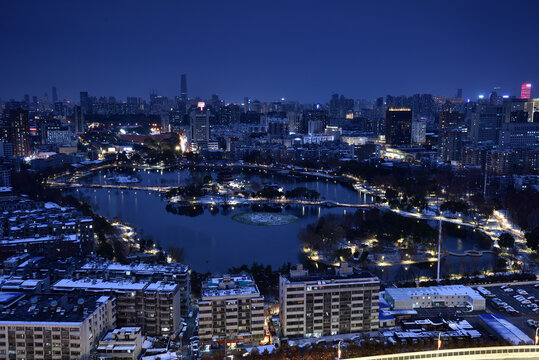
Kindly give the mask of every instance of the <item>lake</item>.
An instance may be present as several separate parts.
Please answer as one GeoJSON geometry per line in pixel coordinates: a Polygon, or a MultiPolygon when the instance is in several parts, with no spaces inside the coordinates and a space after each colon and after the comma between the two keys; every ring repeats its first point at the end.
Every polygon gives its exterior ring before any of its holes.
{"type": "MultiPolygon", "coordinates": [[[[297,206],[282,211],[299,217],[298,221],[288,224],[276,226],[259,226],[243,224],[232,219],[233,214],[249,211],[248,207],[232,208],[227,210],[215,209],[211,212],[207,208],[201,216],[191,217],[178,215],[165,211],[166,201],[160,193],[146,191],[95,189],[82,189],[71,190],[77,196],[88,202],[97,213],[110,219],[119,218],[133,226],[144,235],[150,235],[165,249],[170,245],[182,246],[185,250],[185,262],[191,265],[194,270],[201,272],[226,272],[230,267],[257,262],[278,267],[287,262],[294,264],[300,260],[300,245],[298,237],[299,230],[319,217],[328,214],[344,214],[356,209],[297,206]]],[[[255,181],[259,183],[277,183],[286,190],[301,186],[318,191],[326,199],[355,204],[369,203],[373,199],[349,187],[326,179],[310,180],[257,171],[234,171],[234,177],[238,180],[255,181]]],[[[139,170],[122,174],[136,175],[141,179],[137,186],[175,186],[188,184],[194,178],[201,179],[207,172],[183,169],[170,171],[145,171],[139,170]]],[[[456,229],[456,225],[444,223],[444,249],[459,253],[468,250],[490,249],[490,244],[479,244],[478,236],[469,229],[456,229]]],[[[492,267],[493,255],[489,254],[481,257],[469,257],[445,256],[442,262],[442,273],[455,272],[470,272],[477,269],[488,269],[492,267]]],[[[416,275],[434,276],[437,264],[397,266],[370,269],[384,280],[391,280],[412,277],[416,275]]],[[[88,183],[106,184],[105,176],[118,175],[118,173],[101,169],[82,181],[88,183]]],[[[217,174],[212,173],[214,180],[217,174]]]]}

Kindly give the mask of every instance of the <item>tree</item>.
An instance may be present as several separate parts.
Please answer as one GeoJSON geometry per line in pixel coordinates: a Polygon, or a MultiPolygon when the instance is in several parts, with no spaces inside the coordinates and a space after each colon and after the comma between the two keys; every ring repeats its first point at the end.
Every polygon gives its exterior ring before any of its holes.
{"type": "Polygon", "coordinates": [[[514,246],[514,242],[515,242],[514,238],[511,234],[504,232],[505,233],[501,234],[498,240],[498,243],[500,247],[505,248],[511,248],[514,246]]]}
{"type": "Polygon", "coordinates": [[[203,183],[206,184],[212,184],[213,180],[213,179],[211,175],[212,174],[206,174],[203,179],[203,183]]]}
{"type": "Polygon", "coordinates": [[[525,238],[526,238],[527,246],[531,249],[536,251],[539,247],[539,226],[537,226],[530,232],[526,233],[525,238]]]}
{"type": "Polygon", "coordinates": [[[170,257],[171,257],[173,262],[181,262],[184,260],[185,256],[185,251],[183,247],[174,245],[170,245],[168,248],[167,252],[170,257]]]}
{"type": "Polygon", "coordinates": [[[386,190],[385,195],[386,199],[389,201],[390,201],[397,198],[397,197],[399,193],[395,190],[390,188],[386,190]]]}

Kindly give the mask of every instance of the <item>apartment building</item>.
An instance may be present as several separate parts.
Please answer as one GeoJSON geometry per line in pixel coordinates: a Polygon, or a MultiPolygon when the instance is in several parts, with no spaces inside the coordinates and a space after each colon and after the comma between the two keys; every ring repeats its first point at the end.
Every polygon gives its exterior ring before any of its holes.
{"type": "MultiPolygon", "coordinates": [[[[0,231],[3,237],[10,239],[19,239],[37,237],[69,235],[78,234],[82,242],[93,242],[94,231],[92,218],[84,216],[74,208],[70,207],[61,207],[52,203],[46,203],[39,207],[40,203],[35,202],[36,207],[23,210],[4,211],[0,216],[0,231]]],[[[26,200],[21,201],[26,202],[26,200]]]]}
{"type": "Polygon", "coordinates": [[[61,207],[53,203],[34,202],[25,198],[9,198],[0,200],[0,209],[4,209],[0,214],[0,259],[5,259],[16,254],[27,253],[38,256],[39,255],[55,259],[76,256],[83,256],[93,250],[94,244],[94,237],[93,218],[85,216],[74,208],[70,207],[61,207]]]}
{"type": "Polygon", "coordinates": [[[141,281],[158,281],[173,282],[178,284],[180,288],[180,304],[181,316],[186,317],[190,310],[190,303],[191,287],[190,276],[191,270],[189,266],[184,264],[178,263],[157,264],[149,263],[135,262],[128,264],[122,264],[99,259],[95,259],[88,262],[74,272],[74,277],[79,278],[101,278],[105,280],[126,279],[138,282],[141,281]]]}
{"type": "Polygon", "coordinates": [[[260,293],[252,277],[245,275],[210,276],[202,285],[201,296],[199,303],[199,334],[201,343],[205,344],[252,343],[256,343],[264,338],[264,298],[260,293]]]}
{"type": "Polygon", "coordinates": [[[106,296],[94,296],[90,295],[78,296],[51,294],[45,295],[20,297],[20,293],[1,293],[0,300],[0,358],[9,359],[90,359],[90,354],[106,331],[115,327],[115,308],[114,299],[106,296]]]}
{"type": "Polygon", "coordinates": [[[177,330],[180,323],[180,292],[178,283],[162,282],[135,282],[131,280],[115,281],[107,281],[100,279],[62,279],[51,286],[52,292],[72,294],[85,293],[106,295],[115,297],[117,306],[117,324],[121,327],[141,327],[143,332],[150,336],[157,335],[167,335],[177,330]]]}
{"type": "Polygon", "coordinates": [[[376,330],[379,328],[379,294],[380,282],[378,278],[369,273],[356,273],[345,263],[333,273],[323,274],[311,274],[300,265],[290,271],[290,275],[280,275],[280,318],[283,336],[291,338],[300,337],[319,337],[347,333],[376,330]]]}
{"type": "Polygon", "coordinates": [[[97,350],[97,359],[102,360],[114,359],[115,360],[137,360],[142,351],[142,333],[140,327],[121,327],[123,328],[118,328],[106,334],[99,343],[97,350]]]}

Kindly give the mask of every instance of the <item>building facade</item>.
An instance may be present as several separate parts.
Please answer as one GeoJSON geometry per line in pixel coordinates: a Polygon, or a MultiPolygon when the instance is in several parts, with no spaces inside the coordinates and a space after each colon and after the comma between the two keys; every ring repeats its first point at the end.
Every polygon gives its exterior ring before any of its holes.
{"type": "Polygon", "coordinates": [[[95,279],[83,279],[79,280],[63,279],[51,286],[51,290],[56,293],[79,294],[84,293],[97,294],[116,297],[117,307],[117,325],[124,327],[136,327],[140,326],[145,333],[151,336],[156,335],[167,335],[177,330],[180,323],[180,298],[179,285],[175,283],[157,282],[107,281],[95,279]]]}
{"type": "Polygon", "coordinates": [[[128,264],[99,260],[94,260],[88,262],[74,272],[74,276],[78,279],[87,278],[100,278],[106,280],[117,280],[128,279],[136,282],[143,281],[150,281],[154,282],[159,281],[173,282],[178,284],[180,288],[181,316],[186,317],[190,311],[190,299],[191,289],[190,274],[191,270],[189,266],[181,263],[173,263],[159,264],[135,262],[128,264]]]}
{"type": "Polygon", "coordinates": [[[299,265],[295,270],[291,270],[290,275],[280,277],[279,295],[280,309],[280,318],[283,336],[292,338],[299,337],[317,337],[356,332],[377,330],[379,326],[379,294],[380,282],[378,278],[368,273],[357,274],[348,265],[342,265],[335,274],[310,274],[299,265]]]}
{"type": "Polygon", "coordinates": [[[388,108],[386,112],[385,131],[385,138],[386,144],[393,146],[411,146],[412,111],[410,108],[388,108]]]}
{"type": "Polygon", "coordinates": [[[254,343],[264,339],[264,298],[260,293],[252,277],[244,275],[235,276],[225,275],[208,278],[202,285],[201,298],[199,302],[199,331],[200,341],[204,344],[210,344],[214,343],[223,344],[234,342],[254,343]]]}
{"type": "Polygon", "coordinates": [[[478,292],[471,288],[463,285],[450,285],[446,286],[438,286],[414,288],[386,288],[384,297],[393,310],[410,310],[416,308],[451,307],[471,307],[474,311],[479,310],[485,310],[486,301],[478,292]]]}
{"type": "Polygon", "coordinates": [[[0,359],[90,359],[90,355],[101,337],[106,331],[115,327],[115,306],[114,299],[109,297],[85,295],[81,296],[57,295],[44,295],[19,298],[11,293],[4,293],[12,296],[2,296],[2,305],[3,311],[0,315],[0,359]]]}

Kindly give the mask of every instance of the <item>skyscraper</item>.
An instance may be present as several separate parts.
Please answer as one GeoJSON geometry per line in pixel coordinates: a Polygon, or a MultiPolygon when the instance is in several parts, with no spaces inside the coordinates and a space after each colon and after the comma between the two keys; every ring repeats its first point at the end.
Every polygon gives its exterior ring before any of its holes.
{"type": "Polygon", "coordinates": [[[76,134],[80,134],[84,133],[85,127],[84,111],[82,110],[82,106],[76,106],[74,110],[74,126],[75,132],[76,134]]]}
{"type": "Polygon", "coordinates": [[[521,86],[521,93],[520,98],[523,99],[530,99],[531,95],[531,90],[532,84],[530,83],[523,83],[521,86]]]}
{"type": "Polygon", "coordinates": [[[190,114],[190,125],[191,145],[194,150],[200,151],[203,147],[207,145],[210,139],[210,126],[209,122],[210,114],[210,110],[205,108],[205,102],[199,102],[197,108],[193,109],[190,114]]]}
{"type": "Polygon", "coordinates": [[[89,111],[89,99],[88,92],[80,92],[80,106],[83,113],[87,114],[89,111]]]}
{"type": "Polygon", "coordinates": [[[468,133],[468,138],[472,141],[474,145],[494,145],[498,143],[501,126],[504,121],[505,115],[504,107],[485,104],[480,104],[471,115],[468,133]]]}
{"type": "Polygon", "coordinates": [[[412,143],[417,144],[424,144],[426,141],[426,136],[427,120],[424,118],[413,119],[411,130],[411,139],[412,143]]]}
{"type": "Polygon", "coordinates": [[[53,86],[52,89],[52,99],[53,103],[57,103],[58,101],[58,99],[57,90],[55,86],[53,86]]]}
{"type": "Polygon", "coordinates": [[[444,111],[439,114],[439,129],[449,129],[456,128],[463,120],[463,115],[460,113],[456,111],[444,111]]]}
{"type": "Polygon", "coordinates": [[[181,74],[181,100],[185,102],[186,102],[188,98],[187,93],[187,85],[186,74],[181,74]]]}
{"type": "Polygon", "coordinates": [[[29,132],[28,111],[20,109],[10,110],[9,115],[9,130],[10,140],[13,145],[13,155],[16,157],[25,157],[30,155],[29,132]]]}
{"type": "Polygon", "coordinates": [[[386,144],[397,146],[410,146],[411,144],[412,109],[408,108],[389,108],[386,112],[385,131],[385,138],[386,144]]]}
{"type": "Polygon", "coordinates": [[[438,153],[441,160],[445,162],[460,161],[462,157],[462,133],[460,129],[444,129],[439,132],[439,136],[438,153]]]}

